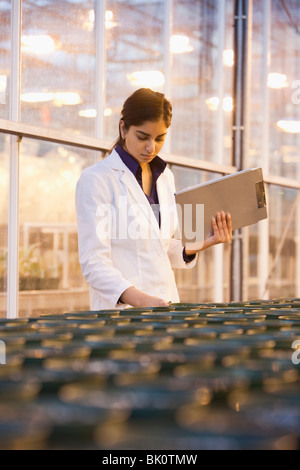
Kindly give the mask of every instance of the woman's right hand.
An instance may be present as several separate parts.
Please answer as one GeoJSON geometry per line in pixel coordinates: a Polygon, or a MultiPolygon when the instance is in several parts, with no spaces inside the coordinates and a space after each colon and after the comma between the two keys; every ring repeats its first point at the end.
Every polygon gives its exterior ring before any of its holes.
{"type": "Polygon", "coordinates": [[[126,304],[130,305],[133,307],[165,307],[169,305],[167,301],[158,297],[148,295],[131,286],[123,292],[121,296],[121,300],[126,304]]]}

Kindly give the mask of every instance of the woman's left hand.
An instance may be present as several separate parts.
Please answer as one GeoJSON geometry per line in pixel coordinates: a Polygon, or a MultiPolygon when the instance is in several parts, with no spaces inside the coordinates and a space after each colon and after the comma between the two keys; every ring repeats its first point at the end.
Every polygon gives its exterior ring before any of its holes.
{"type": "Polygon", "coordinates": [[[212,219],[212,234],[207,237],[203,242],[196,242],[188,245],[185,250],[187,255],[192,255],[204,250],[212,246],[223,243],[230,243],[232,239],[232,222],[230,213],[224,214],[226,212],[222,211],[217,213],[216,217],[212,219]]]}

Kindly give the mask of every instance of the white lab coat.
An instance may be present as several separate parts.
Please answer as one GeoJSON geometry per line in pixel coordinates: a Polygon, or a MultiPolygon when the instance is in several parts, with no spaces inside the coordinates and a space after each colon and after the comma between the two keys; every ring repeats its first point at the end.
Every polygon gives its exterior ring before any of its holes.
{"type": "Polygon", "coordinates": [[[174,195],[175,189],[173,173],[167,167],[157,180],[157,190],[161,211],[161,228],[159,225],[152,209],[136,178],[123,162],[114,149],[109,156],[84,170],[77,184],[76,191],[76,206],[78,230],[79,258],[83,274],[90,287],[90,309],[95,310],[127,307],[123,304],[118,304],[118,299],[127,288],[133,286],[147,294],[175,302],[180,301],[172,268],[192,268],[195,264],[198,256],[190,263],[184,262],[182,253],[183,249],[181,240],[173,238],[178,224],[174,195]],[[111,223],[107,223],[110,214],[111,223]],[[168,213],[173,215],[168,218],[168,213]]]}

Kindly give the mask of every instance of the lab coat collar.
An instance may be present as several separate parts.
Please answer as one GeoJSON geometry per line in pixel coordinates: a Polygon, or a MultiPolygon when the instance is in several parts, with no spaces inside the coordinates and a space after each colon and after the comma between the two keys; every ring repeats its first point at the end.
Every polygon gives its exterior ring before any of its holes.
{"type": "MultiPolygon", "coordinates": [[[[148,201],[146,196],[142,190],[134,175],[123,162],[118,153],[114,149],[111,154],[107,157],[107,161],[113,169],[120,172],[120,180],[125,184],[132,195],[136,201],[139,205],[139,207],[147,217],[147,218],[155,232],[155,235],[160,239],[160,231],[158,223],[154,213],[148,201]]],[[[161,204],[162,202],[161,198],[163,191],[159,182],[159,178],[157,183],[158,197],[161,204]]]]}

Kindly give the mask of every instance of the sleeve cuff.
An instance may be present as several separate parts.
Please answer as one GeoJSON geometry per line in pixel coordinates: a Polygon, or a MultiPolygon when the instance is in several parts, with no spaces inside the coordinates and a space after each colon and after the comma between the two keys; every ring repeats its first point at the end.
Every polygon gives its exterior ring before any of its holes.
{"type": "Polygon", "coordinates": [[[183,249],[183,258],[185,262],[185,263],[189,263],[195,259],[196,255],[197,254],[189,255],[189,256],[186,254],[185,247],[183,249]]]}

